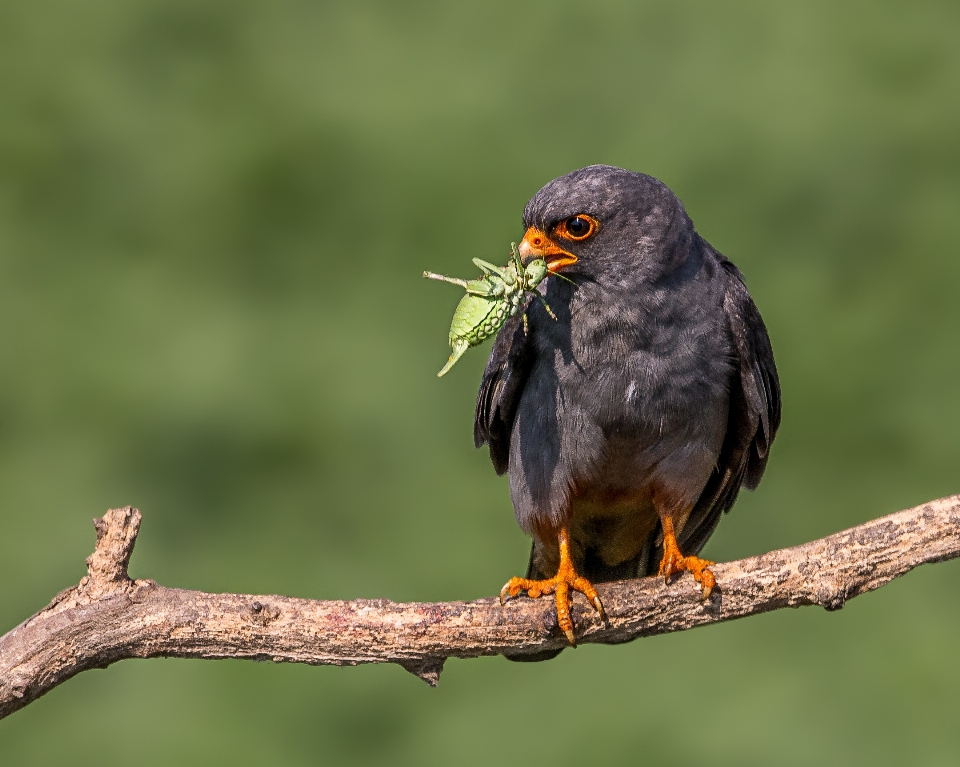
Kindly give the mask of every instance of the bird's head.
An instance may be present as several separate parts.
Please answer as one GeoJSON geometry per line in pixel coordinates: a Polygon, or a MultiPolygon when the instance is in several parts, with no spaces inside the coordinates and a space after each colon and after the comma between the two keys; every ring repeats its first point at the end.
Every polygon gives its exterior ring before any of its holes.
{"type": "Polygon", "coordinates": [[[680,265],[688,252],[694,229],[681,203],[665,185],[653,177],[606,165],[593,165],[570,173],[548,183],[534,195],[524,210],[523,223],[526,231],[518,250],[524,262],[543,257],[551,271],[580,275],[602,281],[626,281],[634,284],[637,279],[657,279],[680,265]]]}

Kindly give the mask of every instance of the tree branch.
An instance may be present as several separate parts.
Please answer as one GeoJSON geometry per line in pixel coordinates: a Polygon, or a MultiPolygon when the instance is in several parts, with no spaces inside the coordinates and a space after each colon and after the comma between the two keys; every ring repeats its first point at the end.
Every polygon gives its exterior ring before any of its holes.
{"type": "MultiPolygon", "coordinates": [[[[95,522],[98,544],[87,561],[88,573],[78,584],[58,594],[48,606],[0,638],[0,718],[9,715],[83,670],[103,667],[125,658],[178,657],[215,659],[232,658],[340,665],[394,662],[435,686],[446,658],[531,653],[567,645],[557,626],[552,599],[515,599],[502,608],[495,598],[449,603],[394,603],[387,600],[320,601],[277,596],[217,594],[163,587],[150,580],[130,580],[126,571],[142,517],[138,510],[130,507],[111,510],[95,522]]],[[[902,511],[801,546],[714,566],[718,585],[708,602],[700,602],[700,586],[685,576],[666,586],[657,577],[599,585],[608,620],[605,625],[581,596],[575,596],[573,614],[580,642],[621,642],[779,609],[817,604],[831,611],[841,608],[846,600],[879,587],[919,565],[960,557],[960,494],[902,511]]]]}

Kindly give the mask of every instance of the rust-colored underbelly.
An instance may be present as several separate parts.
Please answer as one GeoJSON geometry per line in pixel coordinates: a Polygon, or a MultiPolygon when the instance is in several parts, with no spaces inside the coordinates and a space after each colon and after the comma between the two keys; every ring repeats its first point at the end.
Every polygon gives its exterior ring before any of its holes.
{"type": "Polygon", "coordinates": [[[614,566],[637,556],[659,520],[648,488],[637,491],[593,491],[583,494],[576,494],[571,497],[571,512],[570,533],[575,550],[593,550],[608,566],[614,566]]]}

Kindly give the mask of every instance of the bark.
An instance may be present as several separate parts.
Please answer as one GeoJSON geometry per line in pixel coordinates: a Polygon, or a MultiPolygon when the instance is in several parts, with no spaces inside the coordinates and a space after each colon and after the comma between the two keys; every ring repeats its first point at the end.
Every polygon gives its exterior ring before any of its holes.
{"type": "MultiPolygon", "coordinates": [[[[503,608],[495,597],[471,602],[395,603],[385,600],[319,601],[272,595],[217,594],[163,587],[150,580],[131,580],[126,573],[142,515],[128,507],[111,510],[95,522],[98,544],[87,561],[88,573],[77,585],[58,594],[48,606],[0,638],[0,718],[18,710],[77,673],[128,658],[175,657],[215,659],[228,658],[340,665],[394,662],[435,686],[446,658],[531,653],[567,646],[558,628],[552,598],[511,600],[503,608]]],[[[621,642],[788,607],[815,605],[836,611],[849,599],[877,588],[917,566],[960,556],[960,498],[960,494],[905,510],[804,545],[713,566],[718,585],[707,602],[701,602],[699,586],[687,574],[666,585],[657,577],[598,585],[607,615],[605,624],[580,594],[574,596],[573,615],[579,642],[621,642]]]]}

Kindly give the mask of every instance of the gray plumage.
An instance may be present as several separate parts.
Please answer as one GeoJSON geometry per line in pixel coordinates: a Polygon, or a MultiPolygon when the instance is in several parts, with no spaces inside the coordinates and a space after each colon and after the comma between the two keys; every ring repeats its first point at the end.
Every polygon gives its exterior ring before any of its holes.
{"type": "Polygon", "coordinates": [[[534,538],[528,578],[550,577],[557,568],[556,530],[569,525],[574,560],[581,575],[598,582],[655,573],[660,559],[661,527],[655,504],[669,509],[683,554],[697,554],[713,531],[722,513],[731,507],[742,485],[754,489],[761,478],[780,419],[779,383],[767,331],[736,267],[698,235],[682,204],[664,184],[649,176],[599,164],[576,171],[546,184],[526,205],[522,224],[550,233],[560,222],[582,213],[599,221],[596,235],[582,242],[556,241],[579,259],[561,271],[575,286],[551,276],[539,287],[558,319],[551,319],[537,300],[528,304],[526,329],[520,314],[505,325],[496,339],[480,386],[475,417],[475,444],[488,446],[497,473],[509,472],[511,495],[519,525],[534,538]]]}

